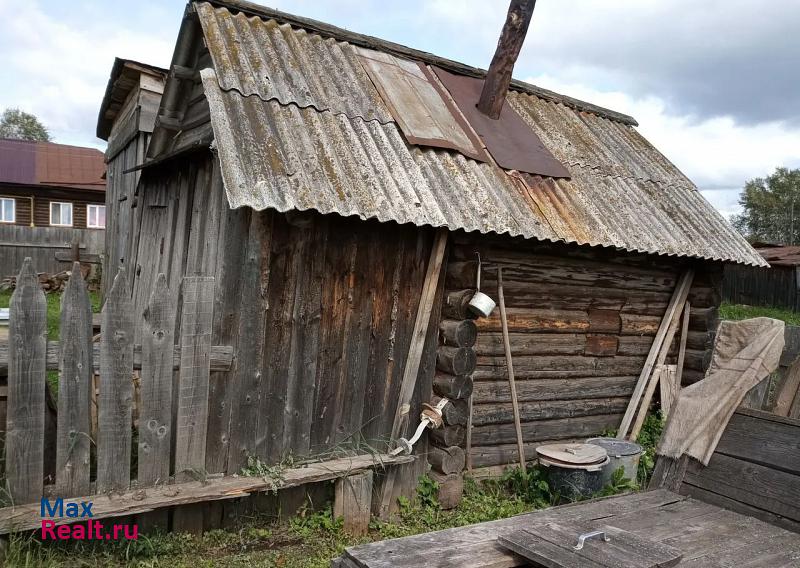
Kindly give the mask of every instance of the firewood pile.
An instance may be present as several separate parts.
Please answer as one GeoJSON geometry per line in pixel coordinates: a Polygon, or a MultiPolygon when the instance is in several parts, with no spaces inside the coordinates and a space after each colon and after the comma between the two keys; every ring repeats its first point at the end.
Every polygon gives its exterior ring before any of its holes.
{"type": "MultiPolygon", "coordinates": [[[[44,272],[38,274],[39,282],[44,292],[62,292],[73,271],[69,270],[52,274],[44,272]]],[[[17,276],[13,275],[4,278],[0,283],[0,291],[7,290],[11,290],[15,289],[17,276]]],[[[82,265],[81,268],[82,275],[85,280],[88,277],[92,267],[88,265],[82,265]]]]}

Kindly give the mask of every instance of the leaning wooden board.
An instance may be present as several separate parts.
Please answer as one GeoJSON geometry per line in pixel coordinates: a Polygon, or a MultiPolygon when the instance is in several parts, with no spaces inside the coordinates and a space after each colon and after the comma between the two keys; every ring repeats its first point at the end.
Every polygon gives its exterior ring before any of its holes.
{"type": "Polygon", "coordinates": [[[683,556],[680,550],[609,525],[605,525],[591,528],[601,530],[608,540],[586,540],[578,551],[574,548],[578,540],[578,535],[589,532],[588,527],[585,523],[562,524],[558,523],[539,523],[511,533],[498,535],[498,541],[501,545],[538,564],[550,568],[667,568],[677,565],[683,556]]]}

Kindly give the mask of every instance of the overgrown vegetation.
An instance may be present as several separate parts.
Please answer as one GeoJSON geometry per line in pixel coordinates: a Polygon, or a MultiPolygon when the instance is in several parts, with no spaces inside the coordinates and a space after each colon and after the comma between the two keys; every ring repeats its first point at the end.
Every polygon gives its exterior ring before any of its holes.
{"type": "Polygon", "coordinates": [[[784,321],[787,325],[800,325],[800,314],[787,309],[724,303],[720,306],[719,313],[721,319],[736,320],[736,321],[758,317],[768,317],[784,321]]]}
{"type": "MultiPolygon", "coordinates": [[[[333,517],[330,505],[316,512],[308,504],[286,522],[267,517],[249,519],[230,529],[210,531],[200,537],[174,533],[140,536],[139,541],[119,542],[44,543],[31,536],[15,536],[10,539],[7,566],[34,567],[99,566],[171,567],[169,568],[238,567],[328,568],[331,558],[341,555],[344,548],[368,542],[406,536],[504,518],[557,504],[559,499],[550,491],[543,471],[534,465],[524,472],[518,468],[509,469],[501,478],[479,482],[467,477],[463,499],[458,507],[448,511],[442,510],[437,500],[438,484],[427,476],[421,477],[415,499],[399,499],[399,514],[390,522],[372,520],[368,535],[355,537],[345,532],[342,521],[333,517]]],[[[598,496],[610,495],[636,488],[632,481],[623,479],[621,468],[612,481],[598,496]]],[[[273,474],[251,459],[245,471],[251,475],[273,474]]]]}

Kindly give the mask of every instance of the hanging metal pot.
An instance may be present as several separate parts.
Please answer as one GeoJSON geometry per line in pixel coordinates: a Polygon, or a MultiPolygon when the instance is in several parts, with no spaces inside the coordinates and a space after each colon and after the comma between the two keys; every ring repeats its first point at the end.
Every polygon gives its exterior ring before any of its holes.
{"type": "Polygon", "coordinates": [[[480,317],[489,317],[496,306],[496,302],[486,294],[480,291],[481,266],[481,262],[479,253],[476,253],[478,257],[478,262],[476,284],[476,292],[471,299],[468,305],[471,312],[480,317]]]}

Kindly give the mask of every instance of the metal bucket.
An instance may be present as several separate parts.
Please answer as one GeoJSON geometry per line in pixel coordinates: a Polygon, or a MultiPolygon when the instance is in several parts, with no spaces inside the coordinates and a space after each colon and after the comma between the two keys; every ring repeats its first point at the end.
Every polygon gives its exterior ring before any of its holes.
{"type": "Polygon", "coordinates": [[[468,305],[470,311],[481,317],[489,317],[496,306],[495,301],[487,295],[477,290],[471,299],[468,305]]]}
{"type": "Polygon", "coordinates": [[[602,437],[586,439],[586,443],[593,444],[602,447],[606,450],[609,457],[609,463],[603,468],[603,485],[610,483],[614,472],[622,466],[624,469],[624,477],[636,482],[638,471],[638,465],[642,451],[642,447],[638,444],[628,441],[615,438],[602,437]]]}
{"type": "Polygon", "coordinates": [[[563,464],[557,464],[539,456],[539,464],[545,468],[548,473],[548,480],[549,486],[552,491],[569,500],[591,497],[604,487],[603,475],[608,466],[609,458],[598,464],[568,466],[563,464]]]}

